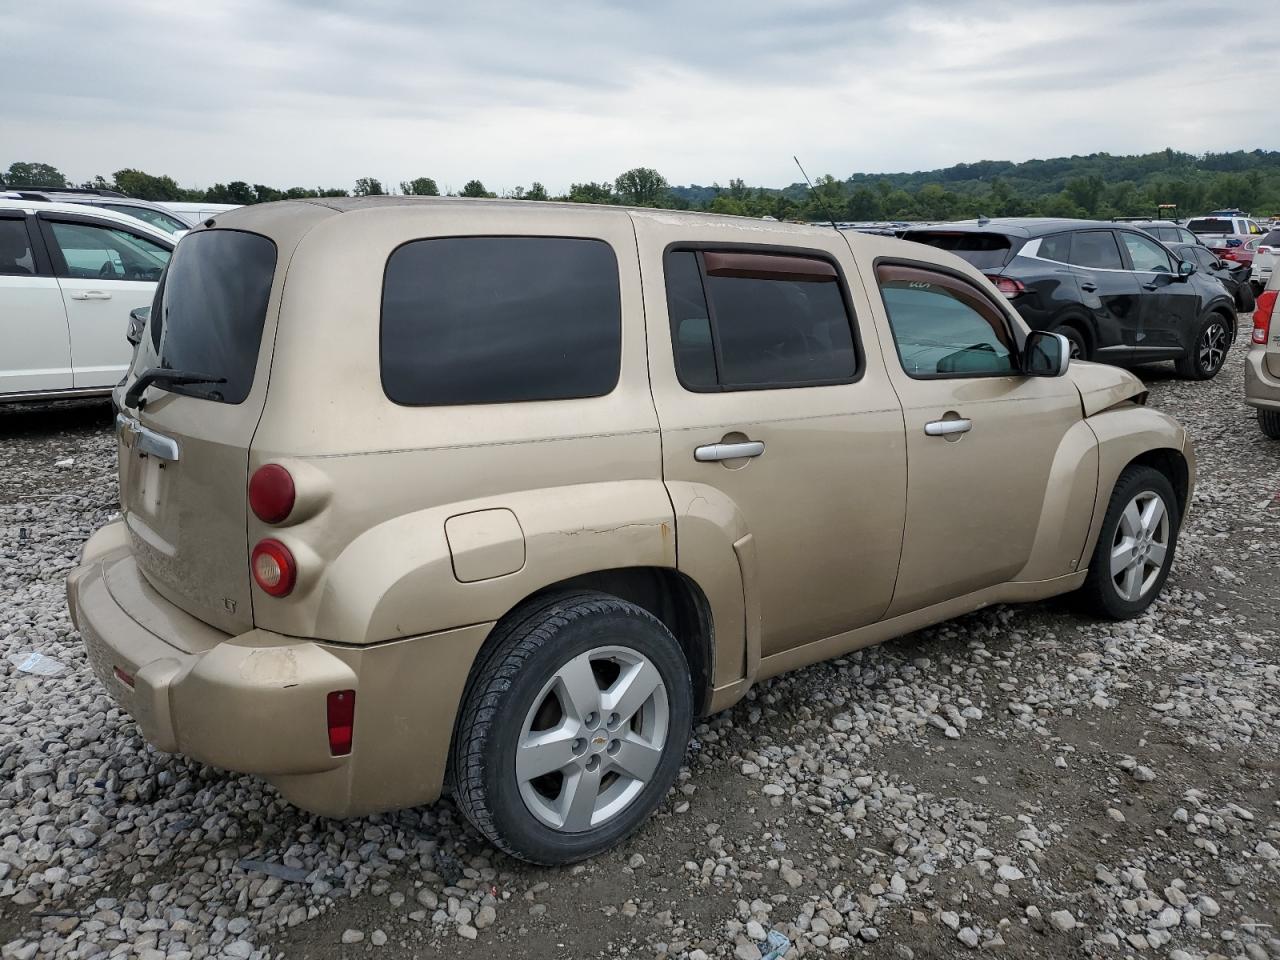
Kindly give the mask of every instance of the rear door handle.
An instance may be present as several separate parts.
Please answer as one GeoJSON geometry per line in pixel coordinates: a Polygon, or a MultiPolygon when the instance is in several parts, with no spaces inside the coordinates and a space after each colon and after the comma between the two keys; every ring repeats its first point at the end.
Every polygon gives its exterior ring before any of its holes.
{"type": "Polygon", "coordinates": [[[758,441],[749,441],[736,443],[720,443],[704,445],[697,447],[694,452],[695,460],[699,462],[711,462],[745,458],[753,458],[762,455],[765,451],[765,443],[758,441]]]}
{"type": "Polygon", "coordinates": [[[1097,284],[1090,282],[1082,282],[1080,285],[1081,290],[1092,293],[1097,291],[1097,284]]]}
{"type": "Polygon", "coordinates": [[[925,434],[929,436],[946,436],[966,433],[972,428],[972,422],[968,419],[950,419],[930,422],[926,423],[924,429],[925,434]]]}
{"type": "Polygon", "coordinates": [[[70,294],[71,299],[76,300],[109,300],[113,298],[110,292],[92,290],[90,291],[77,292],[70,294]]]}
{"type": "Polygon", "coordinates": [[[1143,289],[1150,291],[1156,290],[1160,285],[1154,282],[1153,282],[1143,283],[1143,289]]]}

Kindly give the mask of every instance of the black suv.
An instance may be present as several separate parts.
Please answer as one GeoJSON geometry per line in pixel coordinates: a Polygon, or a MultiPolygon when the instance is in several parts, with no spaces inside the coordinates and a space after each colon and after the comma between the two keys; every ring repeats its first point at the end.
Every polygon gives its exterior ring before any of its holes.
{"type": "Polygon", "coordinates": [[[1234,300],[1218,279],[1201,274],[1196,263],[1182,260],[1143,230],[1119,223],[1058,219],[1008,218],[951,223],[908,230],[902,236],[953,252],[983,271],[1033,328],[1064,334],[1071,341],[1073,357],[1124,365],[1174,359],[1180,376],[1207,380],[1216,375],[1237,332],[1234,300]]]}

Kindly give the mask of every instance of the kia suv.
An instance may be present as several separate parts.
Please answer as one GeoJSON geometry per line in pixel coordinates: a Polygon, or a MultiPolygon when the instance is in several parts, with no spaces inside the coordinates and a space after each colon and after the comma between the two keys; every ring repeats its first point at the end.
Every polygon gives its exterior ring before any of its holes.
{"type": "Polygon", "coordinates": [[[1180,375],[1192,379],[1210,379],[1218,373],[1237,332],[1234,299],[1217,279],[1203,275],[1195,263],[1179,259],[1157,240],[1128,224],[1074,220],[1010,218],[953,223],[906,231],[904,238],[953,252],[984,272],[1032,328],[1060,333],[1070,341],[1073,357],[1126,365],[1173,359],[1180,375]]]}

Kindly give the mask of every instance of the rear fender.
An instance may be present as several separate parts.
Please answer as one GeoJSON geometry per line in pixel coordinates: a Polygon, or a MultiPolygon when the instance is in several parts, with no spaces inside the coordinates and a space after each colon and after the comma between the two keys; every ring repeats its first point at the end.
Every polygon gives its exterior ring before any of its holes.
{"type": "Polygon", "coordinates": [[[531,490],[439,506],[398,516],[371,528],[351,542],[331,565],[322,582],[317,622],[325,625],[326,638],[348,643],[365,644],[496,620],[525,598],[552,584],[593,571],[631,566],[676,567],[676,548],[673,509],[662,482],[656,479],[583,484],[531,490]]]}

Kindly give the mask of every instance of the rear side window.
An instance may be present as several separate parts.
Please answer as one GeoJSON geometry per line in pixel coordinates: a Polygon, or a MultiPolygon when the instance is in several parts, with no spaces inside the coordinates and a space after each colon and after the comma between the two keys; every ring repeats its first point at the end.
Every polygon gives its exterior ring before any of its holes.
{"type": "Polygon", "coordinates": [[[1010,375],[1018,372],[1016,345],[1005,318],[999,309],[976,288],[962,280],[922,268],[886,264],[877,268],[877,278],[903,369],[910,376],[919,379],[1010,375]]]}
{"type": "Polygon", "coordinates": [[[1111,231],[1081,231],[1071,234],[1071,249],[1069,262],[1079,266],[1088,268],[1122,270],[1124,266],[1114,235],[1111,231]]]}
{"type": "Polygon", "coordinates": [[[757,252],[672,250],[665,257],[669,317],[678,377],[687,390],[708,391],[816,386],[851,382],[858,374],[858,363],[850,316],[835,266],[823,258],[757,252]]]}
{"type": "Polygon", "coordinates": [[[276,261],[275,243],[261,235],[231,230],[211,230],[192,233],[179,243],[155,297],[149,325],[155,360],[144,365],[225,379],[225,383],[194,384],[166,386],[167,391],[235,405],[245,400],[253,384],[276,261]]]}
{"type": "Polygon", "coordinates": [[[987,271],[1001,267],[1008,261],[1011,251],[1011,241],[1009,237],[995,233],[931,231],[913,231],[905,235],[905,239],[923,243],[954,253],[980,270],[987,271]]]}
{"type": "Polygon", "coordinates": [[[384,392],[390,400],[403,405],[449,405],[502,403],[596,397],[610,393],[618,383],[621,353],[621,310],[617,260],[610,245],[600,240],[546,237],[465,237],[419,240],[402,245],[389,257],[384,278],[381,325],[381,375],[384,392]]]}
{"type": "Polygon", "coordinates": [[[1198,235],[1227,234],[1236,233],[1234,221],[1230,219],[1218,218],[1196,218],[1188,221],[1187,228],[1192,232],[1198,235]]]}

